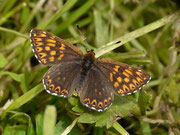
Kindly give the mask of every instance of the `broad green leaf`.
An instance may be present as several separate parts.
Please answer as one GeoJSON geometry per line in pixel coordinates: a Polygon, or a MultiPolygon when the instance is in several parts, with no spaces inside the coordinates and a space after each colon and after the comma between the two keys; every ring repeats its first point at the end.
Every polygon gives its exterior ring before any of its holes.
{"type": "Polygon", "coordinates": [[[129,115],[127,114],[130,112],[132,112],[138,114],[140,113],[138,107],[132,100],[125,97],[116,97],[113,103],[113,105],[106,110],[102,112],[90,111],[81,115],[78,120],[78,122],[85,123],[95,123],[95,126],[100,127],[107,126],[105,127],[110,128],[112,125],[115,120],[116,122],[117,117],[122,118],[129,115]]]}

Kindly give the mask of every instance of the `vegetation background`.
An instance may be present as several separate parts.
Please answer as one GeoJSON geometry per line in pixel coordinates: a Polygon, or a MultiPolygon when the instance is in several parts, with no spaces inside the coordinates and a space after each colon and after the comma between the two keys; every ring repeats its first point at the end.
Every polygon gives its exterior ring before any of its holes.
{"type": "Polygon", "coordinates": [[[178,9],[180,5],[178,0],[79,0],[67,0],[69,1],[58,0],[0,0],[0,99],[0,134],[9,135],[58,135],[62,134],[77,135],[81,134],[86,135],[90,134],[97,135],[137,134],[146,135],[166,134],[175,135],[180,135],[180,103],[179,99],[180,95],[180,52],[180,21],[178,9]],[[42,65],[37,62],[31,49],[29,38],[29,31],[34,28],[46,30],[78,46],[81,50],[85,52],[85,48],[95,48],[96,57],[105,57],[143,68],[146,71],[152,76],[152,80],[140,91],[134,94],[124,97],[116,97],[111,107],[103,112],[96,112],[88,109],[80,104],[78,97],[74,96],[67,99],[53,96],[45,92],[41,81],[44,73],[47,71],[48,67],[42,65]],[[78,24],[82,32],[86,37],[88,44],[83,41],[75,25],[78,24]],[[117,41],[122,42],[114,45],[117,41]]]}

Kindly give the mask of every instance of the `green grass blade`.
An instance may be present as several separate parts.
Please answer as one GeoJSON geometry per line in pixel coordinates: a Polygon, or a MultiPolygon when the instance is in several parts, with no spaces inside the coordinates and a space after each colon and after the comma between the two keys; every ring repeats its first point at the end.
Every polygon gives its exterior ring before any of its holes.
{"type": "Polygon", "coordinates": [[[62,6],[64,7],[62,7],[49,19],[45,22],[40,23],[37,28],[41,29],[45,29],[47,26],[53,22],[54,22],[59,18],[61,17],[63,13],[67,12],[68,10],[72,8],[77,1],[78,0],[69,0],[62,6]]]}
{"type": "Polygon", "coordinates": [[[114,122],[113,125],[114,128],[122,135],[129,135],[129,134],[118,122],[114,122]]]}
{"type": "Polygon", "coordinates": [[[161,27],[168,23],[173,22],[174,22],[175,19],[177,19],[178,15],[177,13],[174,13],[159,20],[145,26],[141,28],[127,34],[119,38],[118,38],[104,46],[100,48],[95,51],[96,55],[96,59],[97,58],[106,53],[126,43],[129,41],[139,37],[145,34],[161,27]],[[120,43],[116,44],[114,44],[118,41],[122,41],[120,43]]]}
{"type": "Polygon", "coordinates": [[[90,8],[95,2],[95,0],[88,0],[87,2],[78,9],[72,13],[71,14],[71,15],[67,18],[68,19],[63,22],[54,30],[51,32],[54,33],[56,35],[64,30],[71,24],[74,22],[80,17],[87,12],[90,8]]]}
{"type": "Polygon", "coordinates": [[[49,105],[48,105],[45,110],[44,118],[43,125],[43,135],[54,135],[55,130],[56,116],[56,110],[55,106],[49,105]]]}
{"type": "Polygon", "coordinates": [[[44,88],[42,84],[40,84],[30,90],[20,97],[18,98],[13,102],[9,105],[7,109],[3,111],[0,117],[2,118],[0,119],[3,119],[8,111],[11,111],[16,109],[20,107],[32,99],[36,96],[41,92],[45,89],[44,88]]]}

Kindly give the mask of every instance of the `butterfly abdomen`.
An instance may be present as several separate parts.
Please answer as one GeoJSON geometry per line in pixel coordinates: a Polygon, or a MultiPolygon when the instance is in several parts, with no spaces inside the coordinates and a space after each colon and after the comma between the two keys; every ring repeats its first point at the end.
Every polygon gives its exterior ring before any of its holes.
{"type": "Polygon", "coordinates": [[[81,86],[87,75],[90,70],[94,64],[95,62],[95,58],[94,53],[91,49],[91,51],[87,52],[87,54],[85,54],[82,62],[82,66],[80,72],[80,77],[78,85],[78,87],[82,87],[81,86]]]}

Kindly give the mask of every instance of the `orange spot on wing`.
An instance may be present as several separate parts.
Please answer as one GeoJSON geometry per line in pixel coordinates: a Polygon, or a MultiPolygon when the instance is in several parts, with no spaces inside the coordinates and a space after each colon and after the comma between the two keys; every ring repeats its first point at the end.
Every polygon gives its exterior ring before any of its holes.
{"type": "Polygon", "coordinates": [[[54,47],[57,45],[54,43],[46,43],[46,45],[54,47]]]}
{"type": "Polygon", "coordinates": [[[68,91],[65,89],[61,91],[61,94],[66,95],[64,94],[68,94],[68,91]]]}
{"type": "Polygon", "coordinates": [[[33,35],[35,38],[37,34],[35,33],[33,35]]]}
{"type": "Polygon", "coordinates": [[[51,77],[48,75],[47,74],[46,79],[49,79],[51,77]]]}
{"type": "Polygon", "coordinates": [[[49,90],[54,90],[54,86],[55,88],[54,84],[52,84],[49,86],[49,90]]]}
{"type": "Polygon", "coordinates": [[[113,82],[113,75],[114,74],[110,73],[110,81],[113,82]]]}
{"type": "Polygon", "coordinates": [[[34,38],[34,41],[39,42],[37,41],[42,41],[42,38],[34,38]]]}
{"type": "Polygon", "coordinates": [[[112,69],[117,72],[118,72],[118,70],[120,66],[116,66],[112,69]]]}
{"type": "Polygon", "coordinates": [[[54,61],[54,57],[49,57],[49,61],[52,62],[54,61]]]}
{"type": "Polygon", "coordinates": [[[124,92],[129,92],[130,91],[129,87],[128,87],[125,85],[123,85],[123,88],[124,92]]]}
{"type": "Polygon", "coordinates": [[[134,84],[130,83],[132,84],[129,84],[130,90],[135,90],[135,88],[134,84]]]}
{"type": "Polygon", "coordinates": [[[121,89],[119,89],[118,92],[118,94],[124,94],[124,91],[121,89]]]}
{"type": "Polygon", "coordinates": [[[117,72],[113,72],[114,76],[116,73],[117,72]]]}
{"type": "Polygon", "coordinates": [[[56,51],[50,51],[50,55],[56,55],[56,51]]]}
{"type": "Polygon", "coordinates": [[[52,81],[53,80],[49,79],[46,84],[46,85],[50,85],[52,81]]]}
{"type": "Polygon", "coordinates": [[[45,59],[41,59],[41,62],[45,64],[47,63],[47,60],[45,59]]]}
{"type": "Polygon", "coordinates": [[[97,104],[97,102],[95,98],[91,103],[91,105],[95,107],[97,104]]]}
{"type": "Polygon", "coordinates": [[[102,94],[100,91],[99,93],[100,97],[102,94]]]}
{"type": "Polygon", "coordinates": [[[62,46],[58,49],[62,50],[65,50],[65,45],[63,44],[60,45],[62,46]]]}
{"type": "Polygon", "coordinates": [[[57,59],[57,60],[61,60],[64,55],[65,54],[61,54],[57,59]]]}
{"type": "Polygon", "coordinates": [[[127,84],[130,80],[128,78],[124,78],[124,80],[127,84]]]}
{"type": "Polygon", "coordinates": [[[129,77],[131,76],[127,73],[125,72],[121,73],[123,74],[127,77],[129,77]]]}
{"type": "Polygon", "coordinates": [[[137,71],[136,72],[136,73],[139,77],[144,78],[142,73],[137,71]]]}
{"type": "Polygon", "coordinates": [[[48,55],[45,53],[39,53],[39,57],[42,58],[46,57],[48,55]]]}
{"type": "Polygon", "coordinates": [[[141,85],[134,79],[132,80],[134,84],[138,87],[141,85]]]}
{"type": "Polygon", "coordinates": [[[45,44],[42,42],[35,42],[34,45],[39,46],[41,46],[45,44]]]}
{"type": "Polygon", "coordinates": [[[46,37],[46,35],[44,34],[38,34],[38,37],[46,37]]]}
{"type": "Polygon", "coordinates": [[[50,36],[51,39],[55,39],[55,36],[50,36]]]}
{"type": "Polygon", "coordinates": [[[119,83],[117,82],[115,82],[114,85],[115,88],[119,87],[119,83]]]}
{"type": "Polygon", "coordinates": [[[37,47],[34,49],[38,52],[40,52],[44,49],[41,47],[37,47]]]}
{"type": "Polygon", "coordinates": [[[117,76],[117,80],[120,84],[122,82],[122,78],[119,76],[118,78],[117,76]]]}
{"type": "Polygon", "coordinates": [[[49,46],[45,46],[45,50],[48,51],[50,51],[50,47],[49,46]]]}
{"type": "Polygon", "coordinates": [[[142,78],[141,80],[139,77],[136,77],[137,81],[142,84],[143,84],[142,78]]]}
{"type": "Polygon", "coordinates": [[[102,88],[103,93],[104,92],[104,88],[102,88]]]}
{"type": "Polygon", "coordinates": [[[51,43],[56,43],[56,40],[50,39],[45,39],[46,42],[51,43]]]}
{"type": "Polygon", "coordinates": [[[90,99],[88,98],[86,98],[82,101],[86,104],[90,104],[90,99]]]}
{"type": "Polygon", "coordinates": [[[105,100],[104,98],[104,105],[107,106],[107,102],[108,103],[106,98],[105,100]]]}
{"type": "Polygon", "coordinates": [[[133,75],[133,74],[130,70],[126,69],[125,68],[125,72],[129,73],[127,74],[133,75]]]}
{"type": "Polygon", "coordinates": [[[60,86],[57,86],[55,89],[55,91],[60,92],[61,89],[60,86]]]}
{"type": "Polygon", "coordinates": [[[101,102],[98,103],[98,108],[103,108],[103,103],[101,102]]]}

